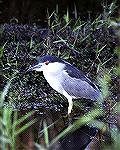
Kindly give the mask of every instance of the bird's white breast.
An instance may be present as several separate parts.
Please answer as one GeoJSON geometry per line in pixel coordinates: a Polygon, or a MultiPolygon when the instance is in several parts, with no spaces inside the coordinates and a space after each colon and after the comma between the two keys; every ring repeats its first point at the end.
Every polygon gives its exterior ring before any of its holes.
{"type": "Polygon", "coordinates": [[[51,63],[53,64],[48,64],[50,65],[46,66],[46,69],[43,70],[43,74],[45,78],[51,87],[58,92],[62,94],[63,94],[63,88],[61,84],[62,80],[63,81],[62,77],[63,79],[62,72],[63,67],[64,69],[64,64],[58,63],[51,63]],[[48,70],[47,68],[48,67],[48,70]]]}
{"type": "Polygon", "coordinates": [[[62,94],[63,94],[62,91],[63,87],[62,89],[61,82],[60,75],[52,75],[48,73],[44,73],[43,71],[43,74],[45,78],[51,87],[58,92],[62,94]]]}

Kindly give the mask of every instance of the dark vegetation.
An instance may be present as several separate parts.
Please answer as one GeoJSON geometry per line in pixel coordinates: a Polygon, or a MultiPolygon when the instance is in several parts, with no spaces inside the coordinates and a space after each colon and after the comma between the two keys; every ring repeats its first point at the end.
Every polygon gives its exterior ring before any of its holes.
{"type": "MultiPolygon", "coordinates": [[[[0,15],[1,13],[0,19],[0,23],[3,23],[11,21],[17,21],[24,24],[26,23],[28,24],[35,23],[42,26],[47,26],[47,12],[49,9],[50,14],[57,8],[61,17],[66,13],[66,9],[67,7],[70,11],[69,12],[71,18],[78,19],[78,16],[83,20],[85,21],[89,19],[95,19],[97,15],[98,15],[104,11],[102,10],[104,10],[102,6],[108,5],[112,3],[114,1],[110,0],[86,0],[82,1],[78,0],[71,0],[73,1],[67,0],[56,0],[58,1],[52,0],[46,0],[42,1],[38,0],[33,1],[31,0],[19,0],[21,1],[13,0],[1,0],[0,3],[0,15]],[[77,14],[76,12],[77,10],[77,14]]],[[[119,0],[116,0],[117,7],[119,4],[119,0]]],[[[118,12],[114,10],[114,14],[118,14],[118,12]]]]}
{"type": "MultiPolygon", "coordinates": [[[[47,11],[47,27],[43,28],[40,26],[35,24],[31,25],[25,24],[21,24],[15,20],[1,25],[0,32],[0,61],[2,72],[0,76],[3,79],[0,81],[1,85],[2,97],[1,104],[3,108],[0,113],[3,118],[8,115],[8,118],[12,118],[11,124],[5,127],[12,127],[14,124],[14,129],[8,131],[9,135],[2,133],[3,127],[0,127],[1,138],[4,137],[7,142],[2,141],[4,146],[0,145],[1,149],[6,148],[14,149],[25,148],[25,143],[21,138],[25,139],[24,134],[28,133],[28,143],[32,142],[32,146],[26,145],[29,147],[33,147],[35,141],[35,146],[39,150],[41,145],[47,148],[51,148],[56,141],[58,143],[54,146],[56,149],[67,148],[60,146],[72,141],[71,136],[75,135],[77,139],[79,135],[76,135],[79,132],[74,132],[73,135],[69,135],[69,129],[73,131],[83,125],[89,123],[87,119],[94,124],[95,128],[90,127],[89,131],[92,130],[92,135],[88,136],[90,137],[98,133],[98,129],[105,123],[105,137],[102,133],[103,138],[100,142],[104,140],[107,144],[111,144],[116,139],[110,135],[114,134],[110,130],[117,129],[116,124],[119,123],[118,116],[112,112],[116,111],[115,107],[119,101],[119,91],[117,67],[119,65],[118,60],[119,56],[116,48],[119,44],[119,39],[115,32],[119,30],[112,27],[112,17],[111,16],[115,6],[112,2],[112,4],[103,8],[103,13],[100,14],[93,20],[89,18],[88,21],[84,21],[79,18],[71,19],[69,16],[69,11],[67,10],[63,17],[60,17],[58,12],[54,11],[51,15],[47,11]],[[26,69],[32,64],[37,61],[36,58],[46,54],[53,54],[69,62],[86,73],[90,78],[96,82],[101,89],[105,100],[105,114],[100,123],[93,119],[104,114],[99,114],[99,109],[92,111],[94,105],[89,105],[87,101],[78,100],[74,102],[75,106],[72,116],[73,121],[79,121],[74,123],[70,126],[68,126],[68,118],[66,117],[68,105],[66,99],[53,90],[46,82],[41,73],[34,72],[25,74],[26,69]],[[67,138],[59,143],[58,140],[67,134],[67,138]],[[32,113],[27,113],[32,110],[35,110],[34,117],[30,117],[32,113]],[[20,141],[20,137],[22,142],[17,147],[16,142],[20,141]],[[49,125],[57,127],[51,129],[49,131],[49,125]],[[5,108],[11,109],[5,114],[5,108]],[[35,123],[34,129],[30,129],[34,126],[30,125],[35,123]],[[25,122],[25,117],[30,119],[25,122]],[[29,131],[23,131],[29,127],[29,131]],[[20,131],[15,129],[19,127],[20,131]],[[17,121],[18,117],[21,121],[17,121]],[[85,121],[83,113],[85,115],[85,121]],[[62,132],[64,134],[58,134],[62,132]]],[[[84,140],[84,144],[81,149],[87,145],[84,140]]],[[[69,148],[75,148],[72,143],[69,148]]],[[[86,129],[81,129],[86,133],[86,129]]],[[[78,16],[77,11],[75,16],[78,16]]],[[[89,142],[91,141],[89,137],[89,142]]],[[[102,146],[98,145],[102,148],[102,146]]]]}

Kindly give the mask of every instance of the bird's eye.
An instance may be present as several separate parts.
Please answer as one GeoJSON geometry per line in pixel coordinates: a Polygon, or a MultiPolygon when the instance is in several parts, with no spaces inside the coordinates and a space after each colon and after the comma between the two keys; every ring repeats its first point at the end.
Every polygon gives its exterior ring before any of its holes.
{"type": "Polygon", "coordinates": [[[47,66],[49,63],[48,59],[45,63],[47,66]]]}

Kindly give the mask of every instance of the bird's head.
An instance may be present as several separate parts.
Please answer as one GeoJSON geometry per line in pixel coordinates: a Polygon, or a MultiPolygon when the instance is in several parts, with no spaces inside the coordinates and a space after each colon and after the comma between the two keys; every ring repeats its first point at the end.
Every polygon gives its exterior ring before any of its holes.
{"type": "Polygon", "coordinates": [[[57,74],[55,73],[60,73],[60,71],[62,71],[65,66],[64,60],[63,62],[60,58],[59,58],[55,56],[50,55],[46,55],[44,56],[39,58],[37,64],[30,66],[28,70],[26,71],[33,71],[34,70],[39,72],[43,71],[44,72],[53,73],[57,74]]]}

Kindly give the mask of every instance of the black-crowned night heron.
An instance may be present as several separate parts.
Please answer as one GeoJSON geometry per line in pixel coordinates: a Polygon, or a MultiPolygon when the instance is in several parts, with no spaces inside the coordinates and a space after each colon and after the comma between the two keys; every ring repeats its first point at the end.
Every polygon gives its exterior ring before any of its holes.
{"type": "Polygon", "coordinates": [[[70,114],[72,109],[73,105],[72,99],[84,98],[94,100],[92,101],[98,100],[101,94],[99,90],[95,84],[89,79],[86,77],[84,73],[73,66],[69,63],[54,56],[50,55],[45,55],[47,56],[40,57],[38,61],[38,64],[35,65],[30,67],[28,70],[29,71],[35,70],[36,71],[43,71],[43,74],[45,78],[51,87],[58,92],[62,94],[68,99],[69,105],[68,110],[68,114],[70,114]]]}

